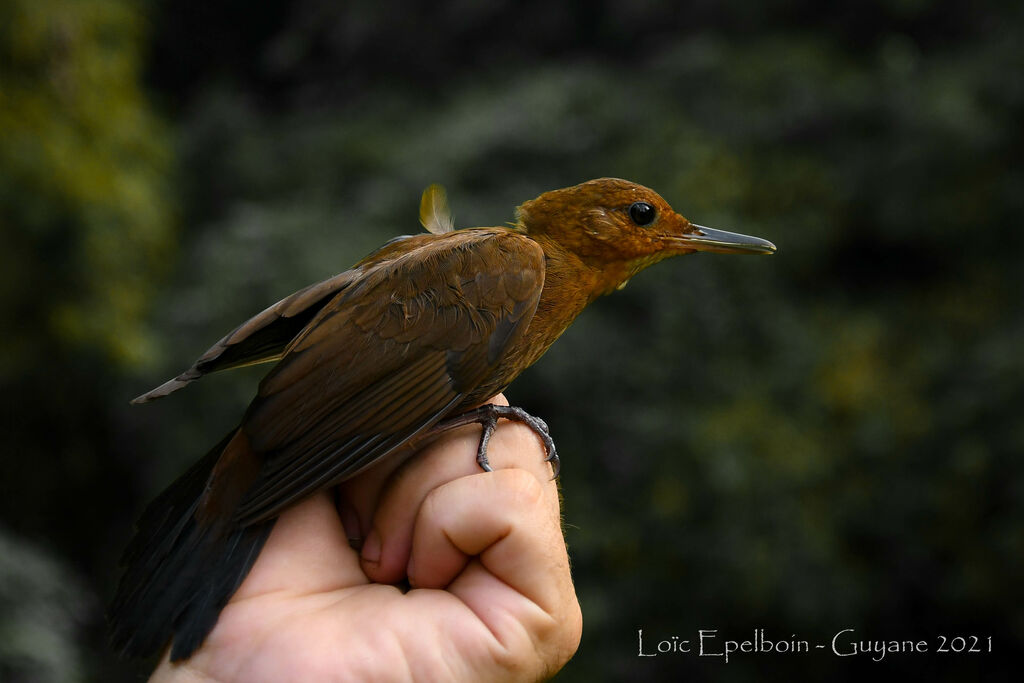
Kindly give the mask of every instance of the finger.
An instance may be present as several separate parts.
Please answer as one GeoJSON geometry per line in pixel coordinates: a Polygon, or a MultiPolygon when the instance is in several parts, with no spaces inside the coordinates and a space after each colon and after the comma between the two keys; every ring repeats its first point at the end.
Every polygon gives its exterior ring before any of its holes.
{"type": "Polygon", "coordinates": [[[337,488],[337,501],[338,513],[341,518],[350,542],[350,546],[357,549],[362,547],[371,529],[373,515],[385,485],[395,471],[402,464],[399,460],[395,462],[388,461],[379,463],[365,472],[352,479],[342,482],[337,488]]]}
{"type": "Polygon", "coordinates": [[[433,490],[423,503],[416,524],[409,570],[410,583],[415,587],[446,589],[464,602],[502,643],[508,646],[521,643],[524,625],[532,647],[544,649],[554,659],[568,658],[578,645],[582,626],[580,611],[572,582],[567,553],[561,530],[557,492],[533,475],[517,468],[460,478],[433,490]]]}
{"type": "Polygon", "coordinates": [[[366,583],[367,579],[359,565],[357,555],[351,548],[331,497],[327,492],[320,492],[287,509],[278,519],[254,566],[232,598],[232,602],[272,592],[281,592],[293,595],[311,594],[366,583]]]}
{"type": "MultiPolygon", "coordinates": [[[[373,518],[373,528],[362,551],[364,571],[374,580],[384,583],[397,582],[405,576],[410,551],[415,520],[422,502],[433,489],[460,477],[481,473],[475,457],[481,431],[479,427],[471,425],[446,434],[410,461],[392,477],[382,495],[373,518]]],[[[493,470],[516,467],[528,470],[544,483],[550,483],[552,469],[544,460],[544,452],[539,440],[528,427],[501,419],[489,445],[488,452],[493,470]]],[[[496,404],[508,405],[504,397],[500,395],[491,400],[496,404]]]]}
{"type": "MultiPolygon", "coordinates": [[[[339,511],[353,548],[362,548],[371,531],[375,513],[385,489],[396,475],[396,471],[408,473],[408,459],[390,457],[360,475],[339,485],[339,511]]],[[[479,443],[480,428],[471,425],[460,429],[447,432],[417,453],[411,454],[412,461],[418,462],[431,457],[451,457],[453,464],[464,463],[465,458],[456,457],[456,450],[462,450],[460,444],[479,443]]],[[[391,571],[374,574],[375,580],[386,583],[398,581],[403,576],[406,554],[391,571]]],[[[364,555],[370,559],[369,568],[373,571],[379,556],[379,544],[371,544],[369,552],[364,551],[364,555]]],[[[458,473],[446,479],[438,479],[438,484],[471,471],[465,467],[457,467],[458,473]]],[[[503,395],[497,395],[489,401],[502,405],[509,405],[503,395]]],[[[421,472],[410,476],[422,476],[421,472]]],[[[379,533],[373,542],[379,541],[379,533]]],[[[412,516],[416,513],[413,507],[412,516]]],[[[411,524],[409,534],[411,538],[411,524]]]]}

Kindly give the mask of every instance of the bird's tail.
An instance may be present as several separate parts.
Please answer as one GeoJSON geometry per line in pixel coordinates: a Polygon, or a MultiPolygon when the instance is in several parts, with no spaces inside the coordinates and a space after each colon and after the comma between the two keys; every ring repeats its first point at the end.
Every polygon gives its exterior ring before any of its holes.
{"type": "Polygon", "coordinates": [[[157,653],[173,638],[171,661],[186,659],[197,650],[216,623],[219,613],[251,569],[274,524],[274,519],[241,528],[227,523],[205,524],[197,521],[196,514],[219,457],[234,436],[232,432],[153,501],[137,522],[135,535],[122,556],[123,574],[109,612],[111,643],[115,649],[128,656],[147,657],[157,653]]]}

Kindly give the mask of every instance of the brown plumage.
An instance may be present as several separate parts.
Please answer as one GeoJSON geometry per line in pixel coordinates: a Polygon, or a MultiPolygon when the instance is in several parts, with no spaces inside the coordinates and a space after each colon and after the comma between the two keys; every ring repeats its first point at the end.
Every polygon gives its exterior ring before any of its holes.
{"type": "Polygon", "coordinates": [[[442,191],[432,186],[424,197],[421,216],[430,233],[392,240],[348,271],[292,295],[249,320],[212,347],[185,373],[135,400],[140,403],[169,394],[210,372],[277,359],[237,428],[148,508],[125,555],[126,570],[111,610],[114,645],[132,655],[151,655],[173,637],[172,659],[188,658],[214,626],[218,613],[248,572],[278,515],[290,505],[316,491],[343,481],[386,457],[410,453],[439,421],[468,411],[504,389],[523,370],[537,360],[591,300],[623,286],[638,271],[666,257],[702,250],[730,253],[771,253],[776,248],[767,241],[695,226],[648,188],[617,179],[600,179],[544,194],[518,208],[516,226],[451,230],[442,191]]]}

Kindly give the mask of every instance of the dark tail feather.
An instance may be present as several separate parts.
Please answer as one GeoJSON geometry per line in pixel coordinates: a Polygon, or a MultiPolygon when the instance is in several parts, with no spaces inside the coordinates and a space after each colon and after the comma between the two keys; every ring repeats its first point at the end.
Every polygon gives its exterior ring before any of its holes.
{"type": "Polygon", "coordinates": [[[202,643],[216,623],[219,613],[251,569],[274,524],[274,519],[240,529],[226,525],[204,526],[196,522],[195,513],[220,454],[233,436],[232,432],[153,501],[147,508],[136,525],[136,534],[124,552],[121,562],[125,569],[109,612],[111,642],[114,648],[126,656],[147,657],[160,652],[173,636],[172,661],[188,658],[202,643]]]}

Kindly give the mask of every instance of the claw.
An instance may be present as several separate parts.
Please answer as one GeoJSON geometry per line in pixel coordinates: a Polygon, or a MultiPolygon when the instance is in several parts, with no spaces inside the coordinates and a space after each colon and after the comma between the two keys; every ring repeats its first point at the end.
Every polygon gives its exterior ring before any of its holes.
{"type": "Polygon", "coordinates": [[[553,479],[558,477],[560,470],[560,460],[547,425],[542,419],[532,416],[522,409],[514,406],[502,406],[486,404],[467,412],[441,421],[432,428],[432,432],[442,432],[468,424],[479,423],[483,428],[477,452],[477,462],[484,471],[492,471],[487,456],[487,445],[497,425],[497,421],[502,418],[523,423],[532,429],[540,439],[546,451],[545,462],[551,462],[553,469],[553,479]]]}
{"type": "Polygon", "coordinates": [[[487,446],[491,436],[496,428],[497,420],[493,419],[486,419],[481,422],[482,430],[477,453],[477,463],[484,471],[489,472],[493,471],[489,463],[487,455],[487,446]]]}

